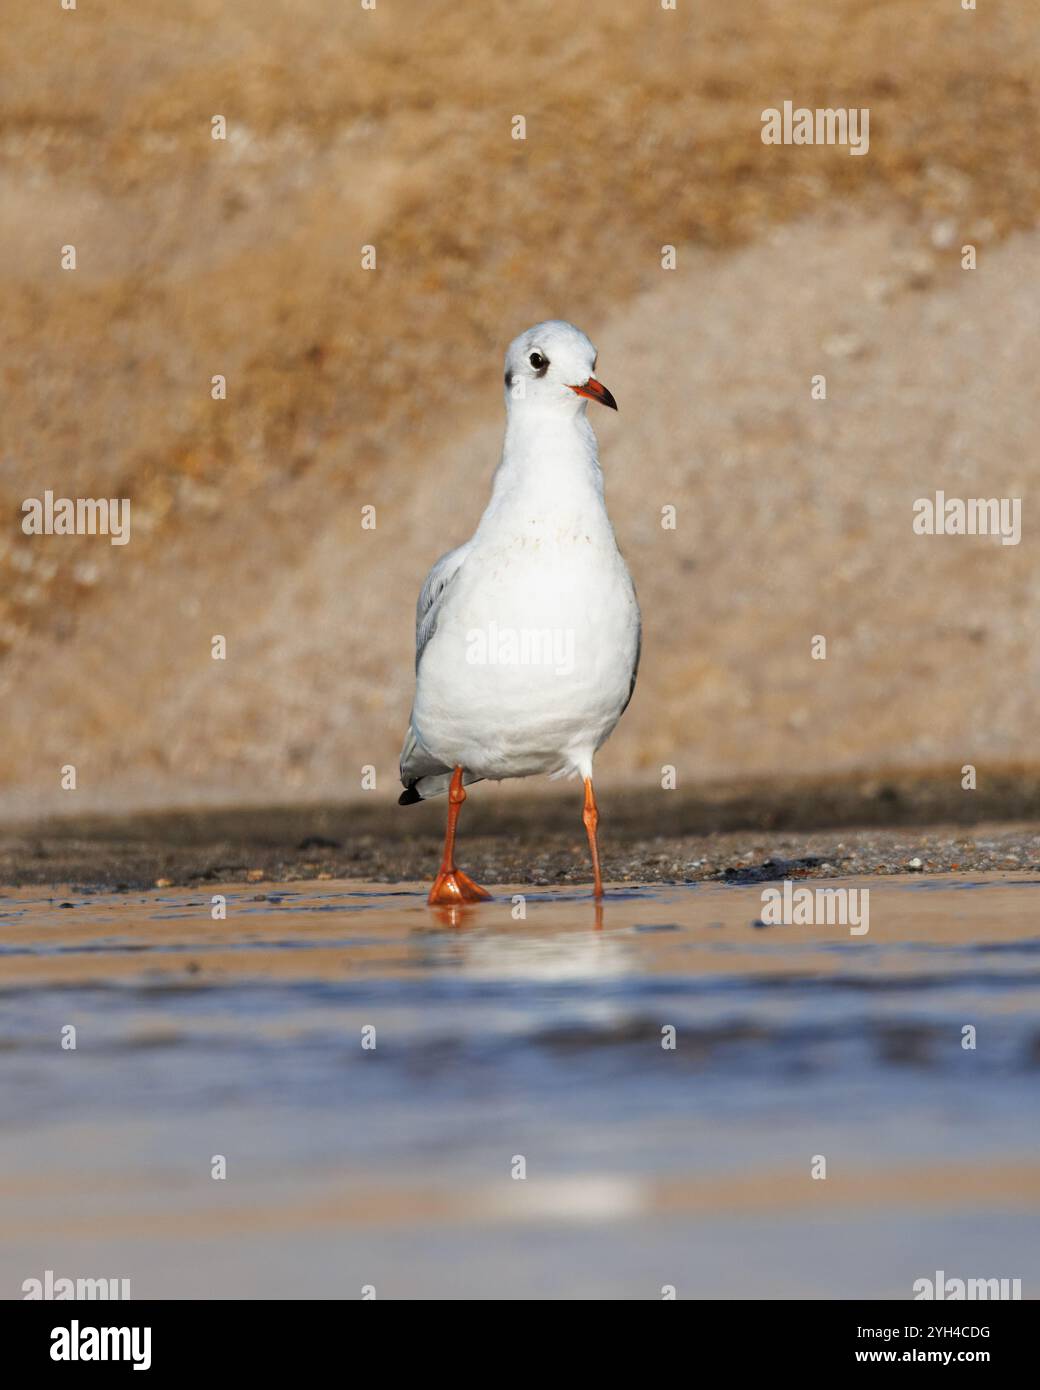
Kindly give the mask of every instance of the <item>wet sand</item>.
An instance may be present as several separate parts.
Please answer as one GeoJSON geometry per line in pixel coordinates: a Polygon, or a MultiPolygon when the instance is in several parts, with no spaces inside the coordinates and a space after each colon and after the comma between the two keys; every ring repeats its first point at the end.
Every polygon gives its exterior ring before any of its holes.
{"type": "Polygon", "coordinates": [[[843,926],[761,926],[763,882],[613,885],[599,915],[586,892],[499,884],[494,902],[453,915],[425,907],[423,885],[327,881],[118,892],[7,888],[0,899],[4,1129],[0,1139],[0,1287],[8,1297],[47,1268],[64,1275],[130,1277],[133,1297],[357,1297],[372,1284],[380,1297],[657,1298],[672,1283],[680,1296],[910,1297],[913,1281],[940,1268],[960,1275],[1021,1277],[1027,1298],[1040,1281],[1040,1124],[1034,1098],[1040,1051],[1037,908],[1040,874],[1020,872],[833,878],[829,885],[870,891],[870,932],[856,938],[843,926]],[[815,1155],[827,1157],[826,1180],[809,1176],[815,1155]],[[61,1029],[76,1027],[76,1050],[61,1049],[61,1029]],[[227,1159],[227,1179],[211,1178],[213,1156],[227,1159]],[[211,917],[214,895],[226,898],[226,920],[211,917]],[[975,1050],[961,1047],[966,1024],[978,1030],[975,1050]]]}

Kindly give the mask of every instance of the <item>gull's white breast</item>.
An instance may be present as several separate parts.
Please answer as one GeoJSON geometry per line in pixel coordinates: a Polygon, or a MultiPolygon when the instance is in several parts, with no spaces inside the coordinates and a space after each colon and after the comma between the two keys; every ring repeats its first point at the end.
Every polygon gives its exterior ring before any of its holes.
{"type": "Polygon", "coordinates": [[[534,520],[514,511],[500,521],[486,516],[465,561],[439,605],[436,627],[419,665],[413,725],[424,746],[448,767],[460,764],[478,777],[501,778],[575,769],[588,776],[592,755],[613,729],[630,697],[639,644],[639,612],[631,580],[599,496],[578,510],[549,508],[534,520]]]}

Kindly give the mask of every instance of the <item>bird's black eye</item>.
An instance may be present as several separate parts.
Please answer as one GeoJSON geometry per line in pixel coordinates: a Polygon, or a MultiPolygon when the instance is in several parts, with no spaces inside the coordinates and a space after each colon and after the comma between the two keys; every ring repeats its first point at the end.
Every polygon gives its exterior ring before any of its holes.
{"type": "Polygon", "coordinates": [[[538,373],[543,373],[549,364],[548,359],[538,352],[531,352],[529,359],[531,365],[538,373]]]}

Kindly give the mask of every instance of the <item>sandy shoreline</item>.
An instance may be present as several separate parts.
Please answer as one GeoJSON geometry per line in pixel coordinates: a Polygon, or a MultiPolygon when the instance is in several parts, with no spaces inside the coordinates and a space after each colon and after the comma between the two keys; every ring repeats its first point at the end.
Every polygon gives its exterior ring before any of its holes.
{"type": "MultiPolygon", "coordinates": [[[[968,795],[948,778],[886,778],[704,789],[696,795],[610,788],[601,797],[601,833],[605,875],[613,882],[669,883],[721,879],[757,881],[787,876],[1040,870],[1040,791],[1033,780],[1009,774],[968,795]]],[[[443,830],[443,801],[399,809],[382,789],[371,801],[352,804],[197,810],[121,816],[90,815],[0,827],[0,884],[143,888],[197,883],[359,879],[382,883],[422,881],[434,872],[443,830]]],[[[488,883],[583,884],[588,876],[587,853],[573,789],[565,785],[543,796],[507,794],[487,785],[472,789],[464,814],[459,859],[475,877],[488,883]]]]}

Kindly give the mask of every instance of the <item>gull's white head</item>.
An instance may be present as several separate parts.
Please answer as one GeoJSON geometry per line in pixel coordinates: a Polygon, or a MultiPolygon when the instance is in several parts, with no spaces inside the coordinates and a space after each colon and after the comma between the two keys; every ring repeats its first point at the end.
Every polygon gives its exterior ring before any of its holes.
{"type": "Polygon", "coordinates": [[[585,411],[587,399],[595,400],[617,411],[617,405],[611,393],[593,375],[597,358],[596,349],[584,333],[567,321],[551,320],[536,325],[518,336],[510,345],[505,358],[505,397],[508,410],[522,409],[574,414],[585,411]]]}

